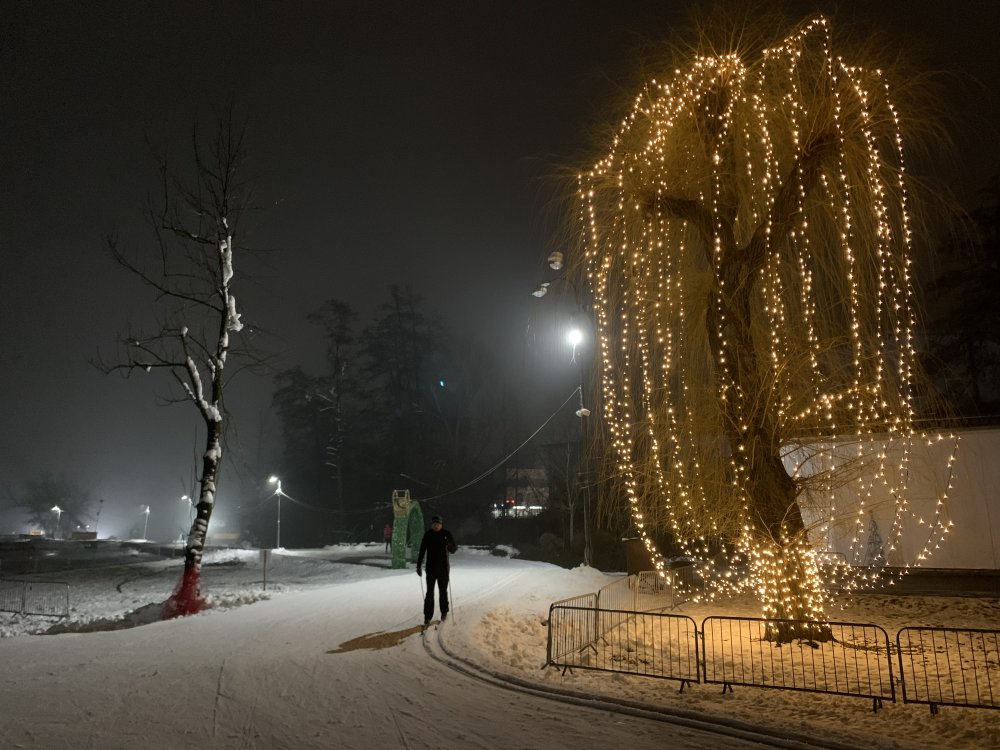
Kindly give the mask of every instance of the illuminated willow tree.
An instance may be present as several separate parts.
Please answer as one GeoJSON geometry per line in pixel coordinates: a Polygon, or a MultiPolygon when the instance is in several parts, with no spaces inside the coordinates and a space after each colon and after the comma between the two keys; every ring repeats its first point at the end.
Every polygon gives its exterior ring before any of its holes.
{"type": "MultiPolygon", "coordinates": [[[[874,449],[876,436],[906,445],[921,438],[914,432],[915,314],[911,276],[911,228],[900,121],[882,72],[852,65],[834,54],[828,21],[818,18],[806,22],[778,44],[746,53],[690,52],[666,80],[652,80],[622,123],[606,156],[578,180],[582,247],[577,261],[590,284],[602,356],[600,379],[615,475],[631,508],[631,517],[660,570],[665,565],[649,535],[667,530],[688,554],[707,560],[709,539],[728,540],[751,565],[747,583],[761,595],[766,618],[822,620],[826,599],[802,506],[808,488],[833,491],[838,467],[810,473],[786,467],[787,451],[810,436],[849,435],[858,457],[874,449]]],[[[896,503],[896,522],[906,513],[907,450],[893,471],[885,471],[888,454],[882,450],[876,470],[896,503]]],[[[941,516],[931,521],[943,533],[941,516]]]]}

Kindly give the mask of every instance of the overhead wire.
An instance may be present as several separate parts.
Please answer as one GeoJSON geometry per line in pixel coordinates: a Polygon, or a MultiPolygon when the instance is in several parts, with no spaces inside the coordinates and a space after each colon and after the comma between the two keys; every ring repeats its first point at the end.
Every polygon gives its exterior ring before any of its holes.
{"type": "Polygon", "coordinates": [[[524,441],[516,448],[507,455],[477,477],[463,485],[443,493],[425,498],[418,498],[418,502],[425,502],[442,498],[460,491],[473,485],[490,475],[505,463],[533,439],[561,411],[571,399],[579,393],[582,394],[581,387],[577,386],[560,406],[524,441]]]}
{"type": "MultiPolygon", "coordinates": [[[[506,455],[474,478],[459,486],[445,492],[428,497],[412,499],[416,502],[425,503],[455,494],[476,484],[491,475],[526,446],[532,440],[554,419],[575,396],[582,393],[581,387],[577,386],[552,414],[521,443],[506,455]]],[[[319,512],[334,514],[341,512],[312,505],[295,499],[283,492],[276,492],[259,502],[258,508],[277,494],[300,506],[319,512]]],[[[342,512],[344,515],[367,513],[391,507],[391,501],[368,508],[342,512]]]]}

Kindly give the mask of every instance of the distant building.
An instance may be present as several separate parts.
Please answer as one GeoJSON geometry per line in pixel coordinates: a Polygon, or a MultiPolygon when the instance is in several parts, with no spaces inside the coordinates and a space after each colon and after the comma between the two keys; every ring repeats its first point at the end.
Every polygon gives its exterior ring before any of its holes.
{"type": "Polygon", "coordinates": [[[531,468],[507,467],[505,474],[505,479],[501,497],[494,503],[493,514],[494,518],[517,518],[534,516],[548,508],[549,494],[547,471],[543,468],[531,468]]]}

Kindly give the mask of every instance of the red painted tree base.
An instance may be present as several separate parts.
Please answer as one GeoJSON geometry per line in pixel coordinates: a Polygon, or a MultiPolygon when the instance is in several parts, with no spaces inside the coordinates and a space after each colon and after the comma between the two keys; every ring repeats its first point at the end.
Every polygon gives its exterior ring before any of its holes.
{"type": "Polygon", "coordinates": [[[200,594],[200,571],[196,568],[185,568],[182,578],[177,588],[164,605],[162,620],[199,613],[204,607],[205,603],[200,594]]]}

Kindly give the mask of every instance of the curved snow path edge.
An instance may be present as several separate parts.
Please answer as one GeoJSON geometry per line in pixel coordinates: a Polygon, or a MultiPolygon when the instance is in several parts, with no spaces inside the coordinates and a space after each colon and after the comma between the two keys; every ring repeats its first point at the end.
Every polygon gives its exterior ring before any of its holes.
{"type": "Polygon", "coordinates": [[[427,630],[422,633],[423,646],[428,655],[437,662],[466,676],[486,682],[500,688],[600,710],[604,710],[691,728],[702,732],[755,742],[768,746],[790,750],[814,750],[819,747],[828,750],[856,750],[855,746],[828,741],[818,742],[812,738],[792,733],[778,734],[768,729],[730,718],[677,709],[671,709],[610,697],[595,698],[573,690],[541,685],[524,679],[487,669],[455,653],[446,646],[442,627],[438,625],[436,641],[444,656],[434,651],[427,630]]]}

